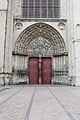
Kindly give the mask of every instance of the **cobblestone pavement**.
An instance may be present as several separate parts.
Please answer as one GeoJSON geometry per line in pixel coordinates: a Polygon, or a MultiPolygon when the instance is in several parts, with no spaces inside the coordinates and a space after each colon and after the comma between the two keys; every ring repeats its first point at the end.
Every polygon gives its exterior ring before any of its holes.
{"type": "Polygon", "coordinates": [[[0,120],[80,120],[80,87],[61,86],[56,86],[42,85],[44,86],[38,85],[30,86],[24,85],[26,86],[10,86],[0,87],[0,120]]]}

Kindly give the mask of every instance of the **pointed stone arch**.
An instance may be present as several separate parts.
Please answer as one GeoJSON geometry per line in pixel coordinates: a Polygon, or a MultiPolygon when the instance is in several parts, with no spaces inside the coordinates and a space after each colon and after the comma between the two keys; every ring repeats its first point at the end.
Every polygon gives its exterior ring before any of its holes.
{"type": "MultiPolygon", "coordinates": [[[[34,49],[33,45],[35,45],[35,49],[38,49],[37,52],[38,55],[40,51],[39,51],[40,49],[38,48],[42,47],[42,49],[47,47],[48,49],[46,50],[51,51],[51,55],[62,54],[64,54],[66,51],[66,46],[64,40],[58,31],[53,27],[45,23],[39,22],[40,23],[36,23],[28,27],[21,33],[16,41],[15,46],[13,53],[14,54],[24,55],[28,55],[30,52],[30,54],[34,54],[33,51],[34,53],[34,49]],[[41,43],[41,40],[44,44],[43,43],[41,47],[38,43],[39,41],[39,40],[39,38],[41,43]]],[[[50,53],[49,51],[48,54],[50,53]]]]}

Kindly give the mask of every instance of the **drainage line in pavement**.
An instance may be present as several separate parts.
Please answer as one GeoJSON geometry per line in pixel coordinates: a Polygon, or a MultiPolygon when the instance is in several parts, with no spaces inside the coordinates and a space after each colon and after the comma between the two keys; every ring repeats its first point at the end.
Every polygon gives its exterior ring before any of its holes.
{"type": "Polygon", "coordinates": [[[24,88],[23,86],[21,89],[20,89],[12,95],[2,102],[1,101],[0,106],[6,102],[11,98],[14,96],[24,88]]]}
{"type": "Polygon", "coordinates": [[[11,89],[9,88],[4,88],[0,90],[0,92],[1,92],[7,89],[11,89]]]}
{"type": "Polygon", "coordinates": [[[60,88],[66,92],[67,93],[73,95],[73,96],[78,98],[79,100],[80,98],[80,97],[64,89],[60,87],[60,88]]]}
{"type": "Polygon", "coordinates": [[[63,108],[65,112],[71,120],[76,120],[71,114],[69,111],[61,102],[52,91],[48,88],[50,92],[55,98],[57,101],[61,106],[63,108]]]}
{"type": "Polygon", "coordinates": [[[31,98],[31,100],[28,107],[25,118],[23,119],[25,120],[29,120],[29,118],[32,106],[35,93],[36,89],[36,86],[33,93],[33,94],[31,98]]]}

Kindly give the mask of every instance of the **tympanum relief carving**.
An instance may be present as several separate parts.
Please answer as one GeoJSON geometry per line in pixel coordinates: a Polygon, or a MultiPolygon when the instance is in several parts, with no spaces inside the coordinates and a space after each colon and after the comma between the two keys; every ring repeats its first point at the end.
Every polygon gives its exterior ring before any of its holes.
{"type": "Polygon", "coordinates": [[[28,55],[35,56],[39,56],[37,55],[41,54],[41,56],[52,56],[54,51],[53,48],[53,47],[50,42],[48,42],[45,38],[39,37],[37,38],[32,42],[31,43],[27,49],[27,50],[28,55]]]}
{"type": "Polygon", "coordinates": [[[14,54],[29,55],[33,54],[36,55],[42,54],[44,56],[49,55],[51,56],[53,54],[64,54],[64,53],[66,50],[65,43],[62,37],[58,32],[56,29],[51,26],[47,24],[43,23],[39,22],[41,23],[37,23],[30,26],[23,31],[18,38],[15,44],[15,47],[13,52],[14,54]]]}

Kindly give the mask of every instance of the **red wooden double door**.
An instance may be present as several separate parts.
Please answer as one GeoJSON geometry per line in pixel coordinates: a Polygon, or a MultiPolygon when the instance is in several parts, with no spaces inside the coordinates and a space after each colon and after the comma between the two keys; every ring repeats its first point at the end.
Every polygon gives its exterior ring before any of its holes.
{"type": "Polygon", "coordinates": [[[51,57],[43,57],[40,59],[37,57],[30,57],[29,60],[29,66],[28,64],[29,70],[29,75],[28,73],[29,77],[29,83],[32,84],[40,84],[38,83],[45,84],[51,84],[52,74],[52,61],[51,57]]]}

